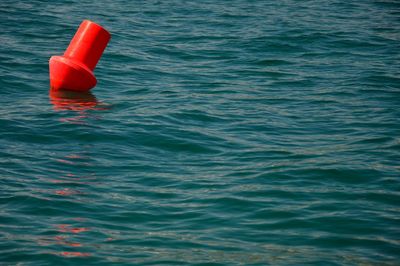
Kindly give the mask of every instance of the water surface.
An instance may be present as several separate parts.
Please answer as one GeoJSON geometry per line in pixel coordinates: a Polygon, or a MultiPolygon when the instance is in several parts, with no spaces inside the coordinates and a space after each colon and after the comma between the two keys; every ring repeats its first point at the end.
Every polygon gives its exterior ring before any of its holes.
{"type": "Polygon", "coordinates": [[[397,1],[244,1],[100,1],[31,1],[26,3],[4,0],[0,5],[0,265],[345,265],[397,265],[400,258],[399,202],[400,120],[400,41],[400,6],[397,1]],[[95,71],[99,83],[91,94],[76,97],[49,93],[48,62],[49,56],[62,54],[82,19],[90,19],[102,25],[112,33],[112,39],[95,71]]]}

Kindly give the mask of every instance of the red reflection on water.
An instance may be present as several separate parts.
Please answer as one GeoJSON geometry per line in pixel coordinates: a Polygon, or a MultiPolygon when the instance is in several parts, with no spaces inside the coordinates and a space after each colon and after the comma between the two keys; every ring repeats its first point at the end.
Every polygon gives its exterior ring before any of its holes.
{"type": "Polygon", "coordinates": [[[62,255],[60,256],[71,257],[85,257],[90,256],[90,253],[78,252],[68,252],[65,251],[60,253],[62,255]]]}
{"type": "Polygon", "coordinates": [[[84,232],[86,231],[89,231],[89,228],[84,227],[78,228],[71,228],[71,226],[67,224],[60,224],[59,226],[58,224],[58,228],[59,232],[63,232],[76,233],[74,234],[84,232]]]}
{"type": "Polygon", "coordinates": [[[99,102],[96,98],[91,92],[83,93],[75,92],[71,91],[59,90],[50,89],[49,94],[50,101],[55,111],[73,111],[78,112],[79,116],[73,117],[61,118],[60,121],[65,122],[76,124],[86,124],[85,120],[88,118],[92,118],[97,119],[98,117],[85,111],[92,110],[108,110],[109,106],[99,102]]]}
{"type": "Polygon", "coordinates": [[[80,193],[76,191],[68,188],[65,188],[61,190],[56,190],[55,194],[56,193],[58,195],[64,196],[68,196],[78,194],[80,193]]]}
{"type": "Polygon", "coordinates": [[[64,241],[65,239],[65,237],[61,236],[55,236],[54,239],[58,241],[64,241]]]}
{"type": "Polygon", "coordinates": [[[62,163],[72,165],[76,163],[73,162],[68,160],[60,159],[56,159],[56,161],[62,163]]]}
{"type": "MultiPolygon", "coordinates": [[[[68,234],[77,234],[82,232],[89,231],[89,228],[83,227],[72,227],[71,225],[67,224],[60,224],[58,225],[57,226],[57,231],[61,233],[64,233],[64,235],[58,235],[54,237],[54,241],[55,240],[57,245],[67,246],[75,248],[78,248],[83,246],[84,245],[76,241],[71,241],[67,239],[69,239],[71,235],[68,234]]],[[[62,256],[69,257],[82,257],[91,256],[91,254],[90,253],[75,251],[65,251],[58,253],[62,256]]]]}
{"type": "Polygon", "coordinates": [[[57,242],[57,244],[61,245],[65,245],[73,247],[80,247],[83,245],[80,243],[74,242],[70,242],[66,240],[66,237],[60,236],[56,236],[55,239],[57,242]]]}
{"type": "Polygon", "coordinates": [[[67,158],[74,159],[78,159],[87,158],[83,156],[78,154],[71,154],[64,157],[66,157],[67,158]]]}
{"type": "MultiPolygon", "coordinates": [[[[71,160],[60,159],[56,159],[57,162],[70,165],[75,165],[79,164],[85,166],[91,166],[91,164],[89,163],[79,162],[78,160],[78,162],[71,160]]],[[[75,157],[74,159],[76,159],[75,157]]]]}
{"type": "Polygon", "coordinates": [[[50,89],[49,94],[50,101],[53,105],[54,110],[59,111],[65,111],[70,110],[74,111],[97,110],[108,110],[107,106],[101,105],[98,101],[96,97],[90,92],[85,93],[69,91],[62,90],[58,90],[50,89]]]}
{"type": "Polygon", "coordinates": [[[75,233],[79,233],[87,231],[89,231],[89,229],[87,228],[72,228],[70,231],[70,232],[75,233]]]}

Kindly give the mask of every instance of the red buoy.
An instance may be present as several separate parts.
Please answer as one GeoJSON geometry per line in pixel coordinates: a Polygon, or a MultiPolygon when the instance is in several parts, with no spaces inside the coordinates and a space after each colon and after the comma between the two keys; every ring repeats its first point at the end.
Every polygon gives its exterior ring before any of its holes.
{"type": "Polygon", "coordinates": [[[63,56],[52,56],[49,61],[50,87],[55,90],[61,89],[84,92],[88,91],[96,85],[97,81],[93,73],[93,71],[99,60],[111,37],[110,33],[98,24],[88,20],[84,20],[81,24],[63,56]]]}

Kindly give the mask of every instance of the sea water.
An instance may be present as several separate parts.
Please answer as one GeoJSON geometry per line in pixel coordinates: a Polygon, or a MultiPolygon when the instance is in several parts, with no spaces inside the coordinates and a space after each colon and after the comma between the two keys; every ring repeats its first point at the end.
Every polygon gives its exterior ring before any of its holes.
{"type": "Polygon", "coordinates": [[[2,0],[0,8],[0,265],[398,265],[400,257],[400,75],[400,5],[398,1],[245,1],[185,1],[181,0],[161,1],[16,1],[2,0]],[[62,55],[80,23],[87,18],[111,31],[112,38],[95,71],[98,83],[90,95],[49,94],[48,59],[53,55],[62,55]]]}

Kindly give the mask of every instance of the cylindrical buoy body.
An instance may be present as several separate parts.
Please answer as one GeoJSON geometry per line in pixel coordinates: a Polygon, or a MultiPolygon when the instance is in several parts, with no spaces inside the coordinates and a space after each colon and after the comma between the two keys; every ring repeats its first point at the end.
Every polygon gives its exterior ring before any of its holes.
{"type": "Polygon", "coordinates": [[[64,56],[81,62],[86,65],[89,69],[94,70],[94,69],[100,58],[110,39],[110,33],[103,28],[99,25],[89,20],[84,20],[81,24],[72,40],[64,54],[64,56]]]}
{"type": "Polygon", "coordinates": [[[98,24],[88,20],[84,20],[81,24],[65,52],[63,56],[52,56],[49,63],[50,77],[50,84],[52,89],[61,89],[86,92],[95,86],[97,81],[93,73],[93,71],[99,60],[111,37],[110,33],[98,24]]]}

